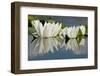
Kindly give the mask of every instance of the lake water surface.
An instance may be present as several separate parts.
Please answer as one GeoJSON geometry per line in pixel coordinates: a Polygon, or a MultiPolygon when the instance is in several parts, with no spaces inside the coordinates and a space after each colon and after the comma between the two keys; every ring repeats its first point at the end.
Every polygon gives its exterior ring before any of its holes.
{"type": "Polygon", "coordinates": [[[28,37],[28,59],[29,61],[36,60],[51,60],[55,59],[53,60],[58,59],[75,59],[84,58],[88,58],[88,38],[86,37],[80,38],[82,39],[67,39],[69,40],[63,39],[58,38],[60,37],[52,38],[39,38],[33,39],[33,38],[30,34],[28,37]]]}

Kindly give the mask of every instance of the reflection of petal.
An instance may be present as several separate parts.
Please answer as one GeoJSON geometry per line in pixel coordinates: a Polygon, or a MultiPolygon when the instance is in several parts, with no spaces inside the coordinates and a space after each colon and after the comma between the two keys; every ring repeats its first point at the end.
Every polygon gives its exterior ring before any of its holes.
{"type": "Polygon", "coordinates": [[[57,39],[56,38],[52,38],[52,45],[56,48],[54,49],[58,50],[58,47],[57,47],[59,43],[57,39]]]}
{"type": "Polygon", "coordinates": [[[79,44],[78,44],[76,39],[70,39],[68,42],[66,47],[69,49],[70,49],[74,52],[73,53],[81,55],[79,54],[86,54],[87,50],[87,44],[86,46],[87,42],[86,44],[87,41],[83,38],[79,44]]]}
{"type": "Polygon", "coordinates": [[[28,43],[31,43],[33,39],[33,36],[32,35],[28,35],[28,43]]]}
{"type": "Polygon", "coordinates": [[[78,44],[76,39],[70,39],[67,44],[68,49],[72,49],[74,51],[77,47],[78,49],[78,44]]]}
{"type": "Polygon", "coordinates": [[[53,52],[52,41],[51,43],[51,38],[50,38],[43,39],[44,43],[43,41],[44,47],[44,51],[49,52],[49,51],[53,52]]]}
{"type": "Polygon", "coordinates": [[[39,54],[43,52],[44,45],[43,44],[43,39],[41,37],[39,40],[39,54]]]}
{"type": "Polygon", "coordinates": [[[39,40],[37,39],[36,39],[31,43],[29,43],[29,47],[27,48],[29,48],[29,52],[30,56],[34,55],[35,56],[38,54],[39,48],[38,49],[39,43],[38,45],[39,40]]]}
{"type": "MultiPolygon", "coordinates": [[[[67,44],[65,41],[67,41],[65,39],[53,38],[38,38],[33,41],[34,42],[29,41],[29,48],[28,46],[29,50],[28,48],[29,52],[29,56],[33,56],[31,57],[36,56],[43,55],[48,53],[49,52],[54,53],[52,52],[58,51],[62,51],[58,49],[62,49],[67,51],[69,48],[70,50],[71,51],[75,54],[79,55],[83,54],[82,55],[87,53],[87,45],[88,47],[87,43],[87,39],[83,38],[81,39],[79,43],[78,43],[76,39],[72,39],[68,40],[67,44]]],[[[29,39],[31,40],[31,38],[32,40],[31,35],[29,39]]]]}
{"type": "Polygon", "coordinates": [[[29,48],[30,54],[33,54],[29,56],[36,56],[45,54],[49,52],[53,52],[52,53],[54,52],[54,47],[57,51],[58,49],[57,45],[58,47],[58,40],[55,38],[37,38],[39,39],[35,39],[31,44],[30,42],[29,48]]]}
{"type": "Polygon", "coordinates": [[[80,44],[80,54],[86,54],[87,53],[88,47],[87,41],[88,39],[83,38],[80,43],[79,46],[80,44]]]}
{"type": "Polygon", "coordinates": [[[85,44],[85,40],[86,42],[85,38],[82,38],[79,44],[81,47],[81,45],[84,46],[85,44]]]}

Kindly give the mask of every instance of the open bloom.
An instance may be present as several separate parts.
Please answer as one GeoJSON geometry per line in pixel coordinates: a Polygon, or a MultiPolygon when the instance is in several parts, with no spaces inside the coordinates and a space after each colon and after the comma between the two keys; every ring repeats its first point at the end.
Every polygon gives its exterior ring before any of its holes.
{"type": "Polygon", "coordinates": [[[70,38],[76,38],[78,34],[79,30],[79,27],[76,27],[75,26],[67,28],[67,30],[66,35],[70,38]]]}
{"type": "Polygon", "coordinates": [[[38,20],[34,20],[33,22],[32,20],[32,25],[33,25],[38,35],[38,36],[43,37],[53,37],[57,36],[57,35],[61,29],[62,24],[58,23],[49,23],[45,22],[44,25],[38,20]]]}
{"type": "Polygon", "coordinates": [[[80,26],[80,29],[82,33],[82,35],[85,35],[86,30],[85,26],[81,25],[83,26],[80,26]]]}

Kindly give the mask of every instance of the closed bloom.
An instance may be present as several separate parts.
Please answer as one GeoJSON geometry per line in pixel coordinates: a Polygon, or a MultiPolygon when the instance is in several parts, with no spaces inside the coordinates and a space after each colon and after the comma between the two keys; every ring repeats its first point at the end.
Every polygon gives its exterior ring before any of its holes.
{"type": "Polygon", "coordinates": [[[83,26],[80,26],[80,29],[82,33],[82,35],[85,35],[86,30],[85,26],[81,25],[83,26]]]}
{"type": "Polygon", "coordinates": [[[32,20],[32,25],[33,25],[37,33],[40,37],[53,37],[57,36],[57,35],[61,29],[62,24],[58,23],[54,23],[53,21],[53,23],[49,23],[45,22],[44,25],[38,20],[34,20],[33,22],[32,20]]]}

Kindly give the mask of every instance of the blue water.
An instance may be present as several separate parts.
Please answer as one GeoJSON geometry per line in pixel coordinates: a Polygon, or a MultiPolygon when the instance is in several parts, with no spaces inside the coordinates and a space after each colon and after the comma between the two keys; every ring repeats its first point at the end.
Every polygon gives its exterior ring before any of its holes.
{"type": "Polygon", "coordinates": [[[67,23],[67,26],[74,26],[87,25],[88,23],[88,18],[86,17],[74,17],[66,16],[68,17],[64,16],[65,17],[61,16],[60,15],[60,19],[59,16],[52,16],[50,17],[56,21],[58,21],[66,25],[67,23]]]}

